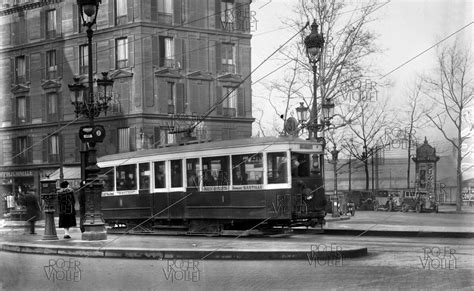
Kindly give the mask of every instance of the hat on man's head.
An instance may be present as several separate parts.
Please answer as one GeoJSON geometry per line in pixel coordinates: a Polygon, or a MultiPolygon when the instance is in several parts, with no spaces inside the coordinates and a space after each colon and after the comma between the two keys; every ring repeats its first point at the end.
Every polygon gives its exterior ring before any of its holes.
{"type": "Polygon", "coordinates": [[[69,184],[68,181],[64,181],[60,183],[60,187],[63,188],[67,188],[69,184]]]}

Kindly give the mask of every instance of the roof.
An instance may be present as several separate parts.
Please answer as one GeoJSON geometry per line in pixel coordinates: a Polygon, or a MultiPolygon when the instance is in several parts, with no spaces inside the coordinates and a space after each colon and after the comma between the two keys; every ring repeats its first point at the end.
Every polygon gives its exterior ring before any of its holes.
{"type": "Polygon", "coordinates": [[[286,144],[290,143],[295,144],[302,144],[309,145],[322,144],[312,140],[305,140],[300,138],[296,138],[292,136],[283,136],[281,137],[265,137],[227,140],[211,142],[189,144],[185,145],[164,147],[153,149],[122,153],[103,156],[98,159],[98,162],[102,162],[106,161],[124,159],[141,158],[149,156],[155,156],[161,154],[172,154],[179,153],[204,151],[218,149],[229,149],[245,147],[271,145],[286,144]]]}

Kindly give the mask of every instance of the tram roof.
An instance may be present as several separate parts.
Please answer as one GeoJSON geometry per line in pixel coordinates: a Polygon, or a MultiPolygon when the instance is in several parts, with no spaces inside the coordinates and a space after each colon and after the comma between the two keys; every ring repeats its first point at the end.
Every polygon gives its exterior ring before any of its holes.
{"type": "Polygon", "coordinates": [[[98,162],[113,161],[111,160],[130,159],[151,156],[155,156],[161,154],[172,154],[184,152],[193,152],[214,150],[219,149],[242,148],[260,145],[295,144],[305,144],[307,145],[322,144],[313,140],[306,140],[290,136],[283,136],[281,137],[264,137],[226,140],[196,143],[181,145],[175,145],[145,150],[121,153],[103,156],[98,158],[98,162]]]}

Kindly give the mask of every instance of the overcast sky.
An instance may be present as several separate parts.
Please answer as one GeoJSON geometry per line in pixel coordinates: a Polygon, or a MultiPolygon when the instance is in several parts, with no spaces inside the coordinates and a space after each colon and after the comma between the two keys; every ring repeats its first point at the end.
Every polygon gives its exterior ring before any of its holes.
{"type": "MultiPolygon", "coordinates": [[[[379,34],[378,44],[385,51],[374,60],[378,65],[381,76],[386,74],[440,41],[473,21],[473,0],[393,0],[391,1],[378,1],[382,4],[389,2],[374,13],[373,17],[378,19],[370,25],[370,29],[379,34]]],[[[253,0],[251,6],[254,17],[252,45],[252,67],[256,67],[269,55],[295,33],[294,29],[288,28],[282,23],[282,19],[292,18],[293,8],[298,2],[294,0],[253,0]]],[[[436,48],[433,48],[385,77],[394,82],[394,86],[387,92],[383,92],[381,98],[402,99],[406,87],[411,84],[414,76],[421,73],[428,73],[433,70],[435,63],[436,48]]],[[[266,107],[265,100],[259,97],[268,95],[268,91],[263,88],[262,83],[270,81],[284,73],[285,69],[283,68],[253,86],[254,106],[266,107]]],[[[456,36],[461,37],[462,41],[472,49],[474,25],[470,25],[443,43],[453,42],[456,36]]],[[[251,80],[256,81],[276,68],[282,62],[268,61],[254,73],[251,80]]],[[[425,133],[435,146],[442,146],[447,144],[440,134],[428,127],[425,133]]],[[[366,1],[350,0],[348,4],[355,4],[354,8],[363,6],[366,1]]],[[[271,124],[275,114],[269,110],[268,123],[271,124]]],[[[345,10],[352,10],[348,6],[345,10]]],[[[281,59],[281,55],[275,57],[281,59]]]]}

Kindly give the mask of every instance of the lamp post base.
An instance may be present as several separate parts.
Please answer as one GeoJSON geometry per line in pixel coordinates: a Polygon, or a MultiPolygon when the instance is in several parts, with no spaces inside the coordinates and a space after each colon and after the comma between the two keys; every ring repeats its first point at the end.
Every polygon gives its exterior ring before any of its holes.
{"type": "Polygon", "coordinates": [[[94,241],[97,240],[106,240],[107,238],[107,234],[105,228],[106,227],[102,224],[98,225],[97,224],[93,225],[84,225],[85,231],[82,235],[82,240],[94,241]]]}
{"type": "Polygon", "coordinates": [[[54,219],[54,211],[45,211],[45,227],[44,234],[42,240],[58,240],[54,219]]]}

